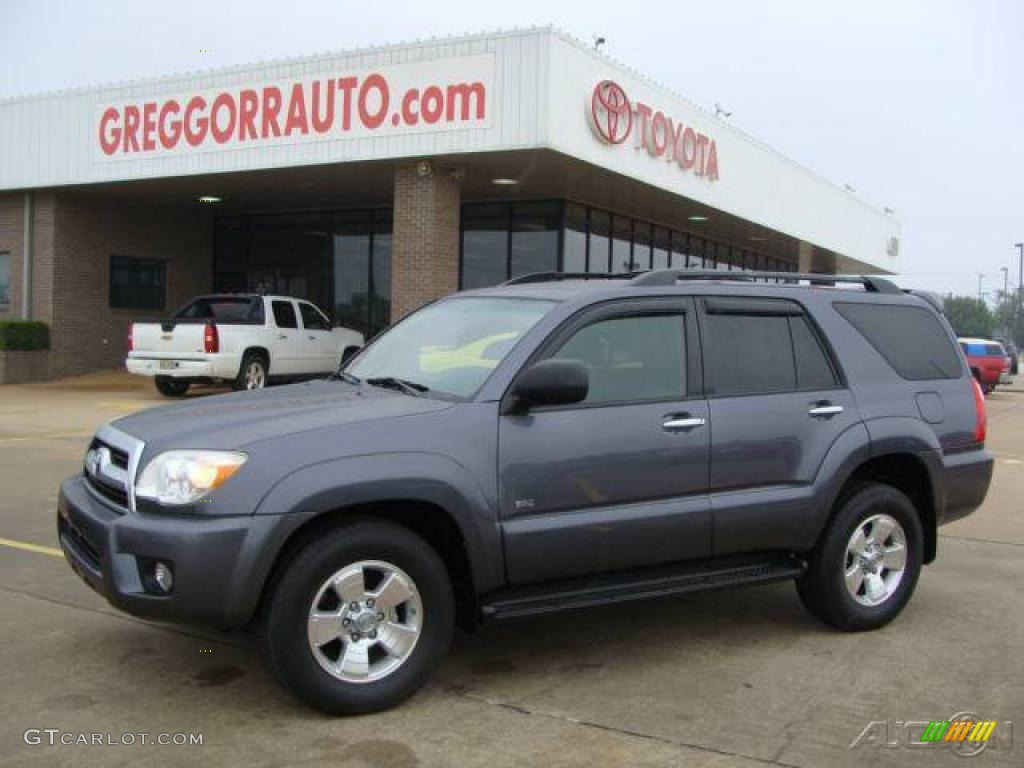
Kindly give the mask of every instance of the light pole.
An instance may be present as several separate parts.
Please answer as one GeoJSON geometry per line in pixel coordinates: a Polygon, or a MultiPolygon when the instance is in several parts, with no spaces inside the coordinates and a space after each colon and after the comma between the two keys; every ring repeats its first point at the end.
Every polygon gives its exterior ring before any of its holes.
{"type": "Polygon", "coordinates": [[[982,286],[984,275],[983,273],[978,273],[978,300],[983,302],[983,295],[982,286]]]}
{"type": "Polygon", "coordinates": [[[1005,301],[1007,297],[1008,285],[1008,266],[1000,268],[1002,272],[1004,277],[1004,281],[1003,300],[1005,301]]]}
{"type": "Polygon", "coordinates": [[[1019,250],[1019,276],[1017,302],[1019,311],[1021,309],[1022,301],[1022,297],[1024,297],[1024,243],[1018,243],[1014,246],[1019,250]]]}

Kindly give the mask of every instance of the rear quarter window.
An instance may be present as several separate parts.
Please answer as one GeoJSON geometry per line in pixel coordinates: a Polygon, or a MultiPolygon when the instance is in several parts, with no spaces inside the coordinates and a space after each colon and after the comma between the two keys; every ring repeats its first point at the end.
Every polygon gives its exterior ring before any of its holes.
{"type": "Polygon", "coordinates": [[[915,381],[959,378],[962,374],[961,360],[953,343],[938,317],[932,311],[922,307],[864,302],[837,302],[832,305],[879,353],[902,378],[915,381]]]}

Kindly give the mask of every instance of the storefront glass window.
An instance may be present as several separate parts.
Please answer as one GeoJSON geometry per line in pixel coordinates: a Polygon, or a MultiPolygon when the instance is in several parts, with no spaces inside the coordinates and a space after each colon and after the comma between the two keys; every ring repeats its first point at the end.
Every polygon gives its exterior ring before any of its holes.
{"type": "Polygon", "coordinates": [[[561,212],[561,205],[559,201],[544,201],[515,203],[512,210],[512,232],[510,246],[510,278],[537,272],[552,272],[557,270],[558,260],[558,247],[561,212]]]}
{"type": "Polygon", "coordinates": [[[587,226],[587,210],[582,206],[570,203],[566,205],[565,216],[565,227],[563,237],[563,271],[571,273],[581,273],[586,272],[587,226]]]}
{"type": "Polygon", "coordinates": [[[11,258],[9,253],[3,252],[0,255],[0,306],[6,309],[9,305],[10,297],[11,258]]]}
{"type": "Polygon", "coordinates": [[[632,241],[633,233],[632,220],[622,216],[614,216],[612,222],[611,261],[611,272],[620,273],[633,271],[632,257],[632,241]]]}
{"type": "Polygon", "coordinates": [[[670,231],[663,227],[656,227],[654,231],[654,241],[652,255],[652,262],[651,267],[654,269],[664,269],[669,267],[670,245],[670,231]]]}
{"type": "Polygon", "coordinates": [[[651,269],[652,228],[650,224],[637,221],[634,226],[634,238],[633,259],[630,271],[651,269]]]}
{"type": "Polygon", "coordinates": [[[590,225],[588,271],[594,273],[607,273],[609,269],[611,217],[607,212],[592,209],[590,213],[590,225]]]}
{"type": "Polygon", "coordinates": [[[506,204],[486,204],[482,205],[466,205],[462,207],[462,260],[461,289],[471,289],[496,285],[507,279],[508,259],[510,206],[506,204]]]}
{"type": "Polygon", "coordinates": [[[342,325],[367,335],[370,329],[370,260],[371,236],[369,211],[335,214],[333,224],[333,268],[334,314],[336,321],[342,325]]]}
{"type": "Polygon", "coordinates": [[[688,257],[688,235],[684,233],[672,231],[672,254],[671,265],[673,268],[682,269],[690,267],[692,262],[688,257]]]}

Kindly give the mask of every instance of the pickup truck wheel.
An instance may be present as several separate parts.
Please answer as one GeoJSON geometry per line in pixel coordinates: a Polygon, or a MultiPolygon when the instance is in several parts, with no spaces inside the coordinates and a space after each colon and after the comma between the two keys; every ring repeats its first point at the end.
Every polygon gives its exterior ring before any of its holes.
{"type": "Polygon", "coordinates": [[[155,385],[160,394],[169,397],[181,397],[186,394],[190,386],[188,381],[180,380],[165,376],[157,376],[155,379],[155,385]]]}
{"type": "Polygon", "coordinates": [[[917,510],[907,496],[891,486],[867,482],[846,497],[811,558],[808,569],[797,582],[798,593],[805,607],[818,619],[837,628],[849,631],[869,630],[884,626],[900,613],[913,593],[921,569],[923,533],[917,510]]]}
{"type": "Polygon", "coordinates": [[[361,520],[341,526],[307,544],[290,559],[275,586],[264,617],[260,643],[267,666],[280,683],[307,704],[330,714],[361,714],[391,708],[420,688],[441,660],[451,640],[455,616],[454,597],[446,568],[432,548],[412,531],[384,521],[361,520]]]}
{"type": "Polygon", "coordinates": [[[263,355],[256,352],[247,352],[243,358],[238,375],[233,385],[235,390],[250,390],[263,389],[267,383],[267,364],[263,355]]]}

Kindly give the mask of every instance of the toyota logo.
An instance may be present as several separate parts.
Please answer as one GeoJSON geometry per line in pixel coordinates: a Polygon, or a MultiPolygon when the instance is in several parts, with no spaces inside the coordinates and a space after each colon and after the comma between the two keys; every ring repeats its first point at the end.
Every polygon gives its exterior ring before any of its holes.
{"type": "Polygon", "coordinates": [[[591,103],[591,114],[594,128],[600,138],[611,144],[619,144],[626,140],[630,134],[633,122],[633,113],[632,106],[623,88],[612,80],[602,80],[594,87],[591,103]]]}

